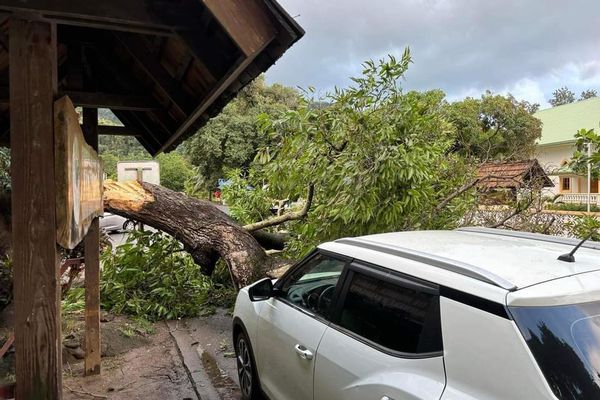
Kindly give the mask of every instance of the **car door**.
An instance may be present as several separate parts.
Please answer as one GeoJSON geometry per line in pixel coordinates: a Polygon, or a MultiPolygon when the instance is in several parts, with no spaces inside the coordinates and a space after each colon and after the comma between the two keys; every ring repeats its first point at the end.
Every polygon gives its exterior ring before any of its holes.
{"type": "Polygon", "coordinates": [[[323,335],[316,357],[314,386],[315,400],[363,400],[367,399],[420,400],[439,399],[444,389],[445,383],[438,288],[434,285],[373,266],[355,263],[349,266],[330,326],[323,335]]]}
{"type": "Polygon", "coordinates": [[[339,291],[338,283],[348,260],[322,252],[317,252],[284,276],[275,287],[277,296],[267,300],[261,309],[259,316],[257,337],[258,347],[256,354],[258,370],[262,389],[271,399],[284,400],[313,400],[313,383],[314,363],[319,343],[328,325],[328,319],[332,302],[339,291]]]}

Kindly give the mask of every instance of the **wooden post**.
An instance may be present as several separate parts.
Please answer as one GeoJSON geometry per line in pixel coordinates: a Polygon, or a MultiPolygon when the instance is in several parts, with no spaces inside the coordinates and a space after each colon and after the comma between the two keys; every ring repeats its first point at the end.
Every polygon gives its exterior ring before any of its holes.
{"type": "MultiPolygon", "coordinates": [[[[100,328],[100,293],[99,289],[100,279],[99,238],[99,219],[95,218],[92,222],[88,232],[84,239],[85,253],[85,345],[86,352],[85,357],[85,375],[93,375],[100,374],[101,370],[101,351],[100,328]]],[[[98,151],[98,110],[94,108],[83,108],[83,133],[88,144],[98,151]]]]}
{"type": "Polygon", "coordinates": [[[60,399],[62,395],[62,374],[59,265],[56,246],[53,104],[56,87],[56,25],[45,21],[30,21],[12,17],[9,30],[10,66],[9,70],[12,168],[12,249],[14,268],[15,336],[16,362],[16,398],[20,400],[39,399],[60,399]]]}

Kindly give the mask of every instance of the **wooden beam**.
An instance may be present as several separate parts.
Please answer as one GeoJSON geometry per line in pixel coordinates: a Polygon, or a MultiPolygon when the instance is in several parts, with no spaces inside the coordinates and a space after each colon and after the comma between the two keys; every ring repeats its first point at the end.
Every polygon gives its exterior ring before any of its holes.
{"type": "Polygon", "coordinates": [[[47,22],[15,19],[10,20],[10,71],[12,183],[12,249],[14,277],[16,372],[16,399],[62,399],[62,370],[60,308],[60,286],[59,267],[56,241],[53,110],[56,81],[56,25],[47,22]]]}
{"type": "Polygon", "coordinates": [[[250,57],[254,55],[275,37],[276,33],[263,1],[257,0],[231,0],[227,1],[219,0],[202,0],[203,2],[228,34],[246,56],[250,57]]]}
{"type": "Polygon", "coordinates": [[[143,111],[151,111],[161,109],[151,96],[145,96],[122,94],[92,92],[64,91],[59,95],[68,95],[71,100],[76,106],[80,106],[84,108],[106,108],[120,110],[143,111]]]}
{"type": "Polygon", "coordinates": [[[158,153],[162,152],[170,148],[178,139],[184,133],[191,128],[197,119],[201,117],[226,89],[236,81],[240,76],[252,63],[260,53],[263,50],[271,43],[272,39],[265,40],[262,47],[255,48],[254,53],[247,57],[241,57],[231,68],[225,75],[225,76],[216,83],[213,88],[199,106],[191,113],[186,121],[179,127],[174,135],[159,149],[158,153]]]}
{"type": "Polygon", "coordinates": [[[191,100],[187,94],[180,87],[179,82],[171,76],[151,53],[149,49],[140,40],[136,35],[125,33],[114,33],[117,40],[141,68],[145,71],[148,76],[166,95],[176,108],[186,116],[192,111],[191,100]]]}
{"type": "MultiPolygon", "coordinates": [[[[84,371],[85,375],[96,375],[101,373],[101,351],[100,328],[100,261],[99,257],[100,245],[100,240],[99,219],[95,218],[92,222],[84,240],[85,256],[85,348],[84,371]]],[[[87,143],[97,151],[98,149],[98,110],[95,108],[83,108],[83,132],[87,143]]]]}
{"type": "Polygon", "coordinates": [[[144,132],[138,129],[131,128],[124,126],[119,126],[99,125],[98,128],[98,135],[111,136],[130,136],[139,137],[143,136],[144,132]]]}
{"type": "Polygon", "coordinates": [[[191,29],[197,26],[202,10],[201,4],[196,0],[178,0],[174,5],[172,1],[138,1],[104,0],[100,3],[93,1],[52,0],[3,0],[0,6],[0,11],[16,13],[35,13],[45,18],[61,24],[90,27],[114,30],[131,31],[159,35],[171,35],[174,29],[191,29]]]}

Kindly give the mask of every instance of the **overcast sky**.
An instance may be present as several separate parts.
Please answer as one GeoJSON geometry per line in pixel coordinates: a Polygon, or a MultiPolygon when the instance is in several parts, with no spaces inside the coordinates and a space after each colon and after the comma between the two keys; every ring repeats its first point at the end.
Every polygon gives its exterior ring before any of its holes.
{"type": "Polygon", "coordinates": [[[405,46],[410,46],[414,62],[407,73],[405,87],[412,89],[442,88],[451,100],[480,95],[486,89],[502,93],[510,92],[517,97],[546,106],[553,90],[565,85],[578,94],[588,88],[600,89],[600,0],[278,0],[306,31],[306,35],[267,72],[267,81],[302,87],[315,86],[320,92],[349,85],[348,77],[360,73],[360,65],[363,60],[380,58],[388,54],[400,55],[405,46]]]}

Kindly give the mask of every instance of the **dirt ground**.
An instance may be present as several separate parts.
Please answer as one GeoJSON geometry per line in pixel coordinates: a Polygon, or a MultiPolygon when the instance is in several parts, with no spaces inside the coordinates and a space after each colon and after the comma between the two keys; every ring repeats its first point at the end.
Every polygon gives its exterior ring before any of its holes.
{"type": "Polygon", "coordinates": [[[110,339],[107,335],[112,336],[113,330],[103,327],[103,341],[107,338],[107,352],[112,355],[102,358],[102,374],[98,376],[83,377],[83,362],[65,363],[63,387],[64,400],[87,399],[131,399],[150,400],[154,399],[169,400],[198,399],[198,398],[180,358],[177,349],[165,323],[154,324],[155,333],[145,336],[137,334],[128,338],[121,331],[122,339],[115,336],[110,339]],[[123,348],[125,342],[130,349],[123,348]],[[124,350],[122,354],[114,354],[124,350]]]}
{"type": "MultiPolygon", "coordinates": [[[[177,330],[184,333],[193,351],[181,351],[166,322],[144,323],[122,316],[103,315],[101,327],[102,347],[102,372],[100,376],[83,377],[84,342],[83,337],[83,314],[73,314],[63,320],[64,339],[63,344],[63,399],[68,400],[104,399],[177,400],[199,399],[202,395],[206,385],[210,385],[220,400],[240,400],[240,395],[237,380],[236,364],[231,334],[231,316],[228,310],[218,308],[213,315],[174,321],[177,330]],[[189,370],[184,354],[195,356],[209,383],[196,381],[194,371],[189,370]]],[[[0,370],[8,380],[14,379],[14,354],[9,354],[0,364],[0,370]]]]}
{"type": "MultiPolygon", "coordinates": [[[[149,328],[155,332],[147,333],[133,321],[123,317],[118,317],[102,324],[102,372],[101,376],[83,377],[83,361],[64,353],[65,360],[64,377],[64,400],[87,399],[110,399],[177,400],[198,399],[201,395],[204,382],[196,382],[182,361],[182,349],[178,349],[176,342],[170,333],[168,325],[163,322],[155,323],[149,328]]],[[[191,342],[212,385],[221,400],[240,400],[240,395],[237,380],[237,373],[231,333],[231,316],[226,309],[217,309],[214,315],[183,320],[176,323],[178,329],[188,334],[191,342]]],[[[73,331],[72,341],[76,342],[81,340],[77,326],[73,331]]]]}

